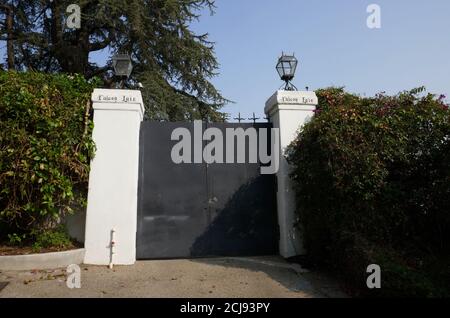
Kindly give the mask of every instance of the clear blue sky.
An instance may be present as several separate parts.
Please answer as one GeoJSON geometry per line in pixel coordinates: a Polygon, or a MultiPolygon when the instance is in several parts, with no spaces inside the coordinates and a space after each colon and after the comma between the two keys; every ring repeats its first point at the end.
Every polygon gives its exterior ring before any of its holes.
{"type": "MultiPolygon", "coordinates": [[[[281,51],[294,52],[301,62],[294,83],[300,90],[306,86],[315,89],[333,85],[344,86],[351,92],[369,95],[382,91],[393,94],[399,91],[425,85],[431,93],[450,95],[450,0],[444,0],[286,0],[216,0],[216,13],[211,16],[205,11],[199,23],[194,23],[193,28],[199,32],[208,32],[211,40],[216,42],[216,53],[220,66],[220,75],[212,80],[224,96],[236,102],[223,109],[234,117],[240,112],[245,117],[250,117],[253,111],[262,118],[265,100],[282,84],[275,70],[275,64],[281,51]],[[381,29],[369,29],[366,24],[367,15],[366,8],[371,2],[381,6],[381,29]]],[[[101,53],[91,57],[94,61],[105,60],[105,54],[101,53]]]]}
{"type": "Polygon", "coordinates": [[[294,52],[301,62],[294,83],[299,89],[309,86],[312,90],[333,85],[344,86],[351,92],[369,95],[382,91],[395,94],[399,91],[424,85],[433,93],[450,95],[450,0],[370,0],[227,0],[218,0],[216,14],[212,16],[206,15],[194,26],[195,30],[209,32],[212,40],[216,41],[216,54],[221,65],[220,76],[213,81],[224,95],[237,103],[226,107],[226,111],[235,115],[239,111],[249,118],[252,111],[262,117],[265,100],[282,84],[275,70],[275,64],[281,51],[294,52]],[[373,2],[381,6],[381,29],[369,29],[365,23],[369,15],[366,11],[367,6],[373,2]]]}

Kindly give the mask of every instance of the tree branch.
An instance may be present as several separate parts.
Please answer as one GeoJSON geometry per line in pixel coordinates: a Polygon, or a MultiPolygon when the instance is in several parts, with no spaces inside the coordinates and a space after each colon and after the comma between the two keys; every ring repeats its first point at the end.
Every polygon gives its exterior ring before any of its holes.
{"type": "Polygon", "coordinates": [[[91,43],[89,45],[89,51],[92,52],[98,51],[103,49],[109,46],[109,44],[113,41],[109,38],[106,38],[105,40],[101,42],[91,43]]]}

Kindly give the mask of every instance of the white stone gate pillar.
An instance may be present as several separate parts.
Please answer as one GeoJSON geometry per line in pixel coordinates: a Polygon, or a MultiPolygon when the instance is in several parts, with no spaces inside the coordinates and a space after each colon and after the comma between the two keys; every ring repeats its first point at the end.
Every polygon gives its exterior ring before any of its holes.
{"type": "Polygon", "coordinates": [[[108,265],[112,259],[113,264],[127,265],[135,263],[136,253],[137,203],[139,152],[139,140],[140,124],[143,119],[144,109],[141,92],[134,90],[102,89],[95,89],[92,95],[94,114],[94,124],[93,137],[97,149],[94,158],[91,163],[86,221],[85,242],[85,264],[108,265]],[[112,251],[111,247],[112,236],[115,243],[112,251]]]}
{"type": "Polygon", "coordinates": [[[265,107],[265,113],[273,124],[273,128],[279,128],[280,136],[280,163],[277,175],[277,198],[278,218],[280,233],[279,249],[282,256],[286,258],[304,254],[305,251],[303,247],[301,234],[297,227],[293,226],[296,220],[295,211],[296,207],[295,202],[295,197],[289,176],[290,168],[284,155],[287,146],[295,139],[300,128],[313,116],[318,100],[316,94],[311,91],[278,91],[267,100],[265,107]]]}

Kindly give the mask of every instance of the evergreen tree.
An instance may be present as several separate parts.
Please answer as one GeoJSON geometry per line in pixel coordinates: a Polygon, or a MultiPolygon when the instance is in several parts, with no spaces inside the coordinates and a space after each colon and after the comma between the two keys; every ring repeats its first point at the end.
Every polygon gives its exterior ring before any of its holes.
{"type": "Polygon", "coordinates": [[[209,80],[216,75],[218,64],[214,52],[214,44],[208,40],[208,34],[195,34],[190,27],[191,23],[198,19],[201,11],[206,9],[213,13],[215,0],[30,0],[26,1],[14,0],[0,0],[0,40],[7,40],[9,50],[7,55],[8,65],[20,71],[27,70],[36,70],[46,72],[82,73],[86,78],[98,76],[104,79],[105,85],[111,87],[113,80],[110,60],[104,68],[88,61],[90,53],[107,49],[111,54],[120,53],[130,54],[134,67],[130,83],[140,82],[144,85],[143,92],[148,118],[171,120],[182,120],[203,119],[217,121],[223,119],[219,110],[227,101],[209,80]],[[66,23],[73,12],[65,12],[70,4],[77,4],[81,10],[80,28],[69,28],[66,23]],[[13,29],[4,27],[12,18],[13,22],[13,29]]]}

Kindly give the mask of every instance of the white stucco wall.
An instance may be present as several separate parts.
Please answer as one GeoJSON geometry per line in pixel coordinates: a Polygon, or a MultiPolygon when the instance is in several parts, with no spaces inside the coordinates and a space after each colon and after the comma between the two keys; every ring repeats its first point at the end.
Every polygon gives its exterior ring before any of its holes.
{"type": "Polygon", "coordinates": [[[135,262],[136,248],[137,206],[139,147],[139,138],[140,124],[143,119],[144,108],[140,91],[95,89],[92,96],[94,115],[94,124],[93,137],[97,148],[95,156],[91,163],[86,221],[85,240],[85,264],[108,265],[111,258],[111,230],[115,230],[115,245],[113,259],[113,264],[129,265],[135,262]]]}
{"type": "Polygon", "coordinates": [[[318,101],[316,94],[311,91],[278,91],[266,101],[265,112],[273,124],[274,128],[279,128],[280,134],[280,164],[277,176],[277,197],[278,219],[280,231],[280,240],[279,244],[280,254],[286,258],[304,254],[305,252],[302,242],[301,232],[294,224],[296,220],[295,212],[296,206],[295,201],[295,197],[289,176],[290,168],[284,155],[286,148],[296,137],[299,130],[306,122],[312,118],[318,101]]]}

